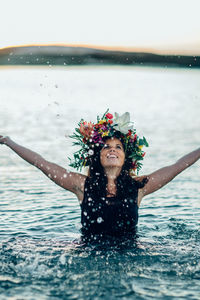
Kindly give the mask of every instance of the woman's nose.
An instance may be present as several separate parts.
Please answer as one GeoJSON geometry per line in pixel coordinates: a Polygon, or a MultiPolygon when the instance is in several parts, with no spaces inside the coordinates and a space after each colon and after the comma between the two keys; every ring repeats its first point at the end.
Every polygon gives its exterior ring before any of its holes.
{"type": "Polygon", "coordinates": [[[115,152],[115,148],[113,147],[112,147],[110,148],[110,152],[114,152],[113,151],[115,152]]]}

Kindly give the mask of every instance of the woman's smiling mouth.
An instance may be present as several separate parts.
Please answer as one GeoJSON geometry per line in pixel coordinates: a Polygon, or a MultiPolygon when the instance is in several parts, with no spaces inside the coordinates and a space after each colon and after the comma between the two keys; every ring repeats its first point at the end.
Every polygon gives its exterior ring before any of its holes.
{"type": "Polygon", "coordinates": [[[108,154],[107,157],[109,159],[113,159],[118,158],[118,156],[113,154],[108,154]]]}

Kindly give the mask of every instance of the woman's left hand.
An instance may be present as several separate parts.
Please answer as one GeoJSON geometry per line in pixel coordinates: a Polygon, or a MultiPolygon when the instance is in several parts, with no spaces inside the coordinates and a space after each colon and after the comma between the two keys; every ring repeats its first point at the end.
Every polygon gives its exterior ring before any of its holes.
{"type": "Polygon", "coordinates": [[[9,138],[8,136],[4,136],[0,135],[0,144],[6,144],[9,138]]]}

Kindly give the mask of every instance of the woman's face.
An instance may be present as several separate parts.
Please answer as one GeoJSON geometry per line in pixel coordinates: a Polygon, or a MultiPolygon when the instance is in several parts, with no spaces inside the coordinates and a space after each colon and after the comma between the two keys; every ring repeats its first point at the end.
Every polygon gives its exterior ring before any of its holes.
{"type": "Polygon", "coordinates": [[[125,159],[125,153],[123,147],[123,146],[120,140],[116,138],[111,138],[107,140],[106,141],[103,148],[102,149],[100,155],[100,161],[103,168],[108,167],[122,167],[124,163],[125,159]]]}

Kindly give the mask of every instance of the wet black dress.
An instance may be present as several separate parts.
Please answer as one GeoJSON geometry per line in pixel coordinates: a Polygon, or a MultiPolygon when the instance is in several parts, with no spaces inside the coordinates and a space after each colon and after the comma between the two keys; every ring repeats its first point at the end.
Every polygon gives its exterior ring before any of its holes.
{"type": "Polygon", "coordinates": [[[81,207],[81,213],[82,233],[85,235],[97,235],[95,234],[118,236],[124,235],[126,233],[131,233],[135,234],[136,230],[136,226],[138,221],[138,209],[137,200],[138,190],[134,193],[133,197],[127,197],[124,199],[119,199],[116,197],[95,197],[92,192],[92,187],[88,176],[85,183],[84,198],[81,207]]]}

